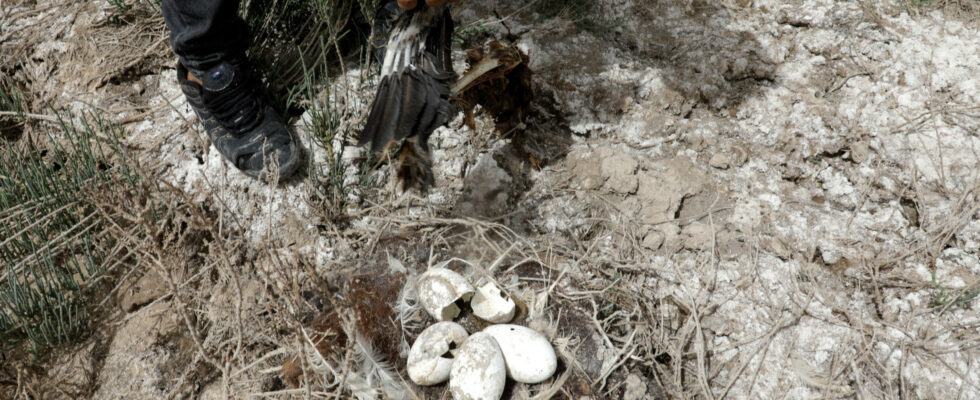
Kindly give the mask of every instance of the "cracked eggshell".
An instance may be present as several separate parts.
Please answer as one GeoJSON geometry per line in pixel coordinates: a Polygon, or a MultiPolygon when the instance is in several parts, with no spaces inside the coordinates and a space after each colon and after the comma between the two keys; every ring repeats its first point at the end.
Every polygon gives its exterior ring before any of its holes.
{"type": "Polygon", "coordinates": [[[410,379],[416,384],[425,386],[438,384],[447,381],[450,375],[450,370],[459,346],[465,342],[468,336],[467,331],[459,324],[452,322],[440,322],[429,327],[420,334],[411,347],[407,361],[407,369],[410,379]],[[449,357],[445,357],[448,353],[449,357]]]}
{"type": "Polygon", "coordinates": [[[486,321],[493,323],[508,323],[513,319],[516,306],[514,301],[500,290],[497,286],[492,283],[489,283],[479,288],[473,298],[471,305],[476,316],[486,321]]]}
{"type": "Polygon", "coordinates": [[[498,344],[505,359],[508,376],[515,381],[528,384],[539,383],[546,380],[554,374],[557,368],[557,357],[551,344],[545,336],[532,329],[517,325],[493,325],[484,329],[482,333],[486,333],[493,337],[498,344]]]}
{"type": "Polygon", "coordinates": [[[479,332],[472,335],[465,341],[460,349],[452,366],[450,376],[450,391],[455,400],[498,400],[503,394],[507,374],[503,355],[499,346],[492,336],[483,332],[479,332]]]}
{"type": "Polygon", "coordinates": [[[423,307],[430,315],[438,321],[448,321],[458,316],[461,309],[454,303],[458,300],[469,301],[474,291],[472,285],[461,275],[451,270],[444,268],[434,268],[425,272],[418,280],[419,299],[423,307]]]}

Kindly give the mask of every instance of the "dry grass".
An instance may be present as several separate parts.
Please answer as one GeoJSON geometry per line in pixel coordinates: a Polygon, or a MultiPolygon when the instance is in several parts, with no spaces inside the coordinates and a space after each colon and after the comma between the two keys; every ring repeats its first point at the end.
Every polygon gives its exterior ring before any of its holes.
{"type": "MultiPolygon", "coordinates": [[[[729,207],[713,207],[695,217],[642,225],[610,195],[587,192],[586,226],[580,230],[552,232],[521,231],[500,222],[455,216],[443,206],[429,207],[416,198],[378,195],[362,204],[334,203],[316,197],[317,186],[301,182],[304,198],[313,198],[309,226],[292,234],[330,238],[328,250],[336,255],[325,265],[286,236],[255,241],[248,233],[256,219],[233,207],[227,183],[209,181],[204,196],[167,184],[144,158],[139,165],[148,199],[96,197],[101,213],[114,222],[106,231],[127,249],[126,262],[98,302],[105,307],[104,324],[91,341],[113,342],[117,330],[146,317],[142,311],[163,304],[178,324],[153,341],[162,354],[161,369],[146,374],[163,377],[162,396],[193,399],[207,394],[231,398],[344,398],[383,390],[410,398],[443,398],[444,388],[419,388],[408,382],[401,350],[431,319],[411,307],[411,293],[387,297],[430,266],[446,265],[477,279],[494,280],[516,295],[527,308],[518,321],[548,334],[562,361],[555,378],[539,386],[515,385],[509,392],[514,399],[579,398],[620,398],[631,374],[649,383],[647,393],[657,398],[720,399],[757,395],[771,373],[768,359],[792,357],[792,371],[782,371],[827,397],[907,398],[914,390],[903,374],[895,374],[875,348],[885,342],[905,353],[901,365],[920,359],[947,365],[950,374],[966,379],[968,372],[948,363],[948,355],[980,348],[978,327],[951,318],[978,284],[955,291],[909,278],[910,264],[933,263],[980,210],[979,185],[959,189],[951,182],[928,188],[911,185],[905,188],[921,218],[923,235],[913,236],[890,251],[855,263],[844,276],[816,260],[810,248],[790,251],[801,266],[784,295],[764,280],[764,264],[773,258],[765,244],[776,229],[771,225],[745,240],[742,264],[753,267],[735,283],[726,274],[732,265],[718,247],[719,215],[729,207]],[[711,226],[711,246],[696,250],[680,248],[645,249],[641,244],[648,225],[685,224],[691,218],[711,226]],[[814,324],[845,329],[848,345],[834,350],[828,368],[817,369],[791,350],[799,335],[814,324]],[[946,296],[929,308],[893,321],[881,315],[888,292],[908,296],[925,290],[946,296]],[[116,306],[129,284],[145,276],[158,276],[163,292],[136,310],[120,312],[116,306]],[[738,299],[769,316],[754,333],[729,340],[750,327],[718,325],[733,313],[728,307],[738,299]],[[926,188],[956,199],[948,215],[937,218],[922,201],[926,188]],[[842,293],[867,298],[877,313],[856,312],[834,299],[842,293]],[[882,339],[892,330],[903,333],[903,340],[882,339]]],[[[167,51],[158,17],[136,14],[131,18],[89,25],[86,36],[106,39],[74,44],[66,59],[87,66],[77,87],[106,93],[107,88],[159,69],[167,51]]],[[[109,382],[98,382],[98,370],[82,389],[15,360],[5,359],[0,378],[0,393],[22,398],[92,396],[109,382]]],[[[29,57],[40,43],[5,45],[0,67],[28,90],[27,111],[44,116],[43,104],[57,98],[51,82],[63,82],[65,75],[29,57]]],[[[928,115],[910,117],[907,129],[921,130],[932,117],[972,122],[976,106],[948,106],[928,115]]],[[[136,100],[96,105],[111,113],[129,112],[126,122],[159,115],[136,100]]],[[[563,180],[538,185],[527,198],[575,197],[576,192],[563,180]]],[[[257,208],[273,209],[275,183],[254,197],[269,199],[257,208]]],[[[26,19],[44,10],[16,8],[9,16],[26,19]]],[[[50,25],[29,32],[37,38],[57,37],[50,25]]],[[[975,10],[969,1],[946,1],[941,7],[975,10]]],[[[28,135],[41,127],[45,118],[26,121],[28,135]]],[[[281,227],[272,218],[261,222],[269,232],[281,227]]],[[[6,32],[3,39],[29,37],[28,32],[6,32]]],[[[64,6],[66,12],[91,7],[91,3],[64,6]]],[[[980,391],[974,384],[965,383],[962,392],[980,391]]],[[[338,113],[337,118],[357,119],[352,113],[338,113]]],[[[94,355],[98,366],[108,355],[94,355]]],[[[480,328],[467,319],[468,329],[480,328]]]]}

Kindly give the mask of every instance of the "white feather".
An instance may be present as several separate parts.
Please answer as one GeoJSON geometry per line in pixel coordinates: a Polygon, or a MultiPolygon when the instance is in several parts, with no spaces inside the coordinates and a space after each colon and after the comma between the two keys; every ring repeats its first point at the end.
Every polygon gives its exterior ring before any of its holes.
{"type": "Polygon", "coordinates": [[[388,258],[389,268],[389,272],[396,274],[407,274],[408,270],[401,261],[393,257],[389,253],[388,258]]]}
{"type": "Polygon", "coordinates": [[[391,364],[379,353],[372,346],[361,334],[356,333],[354,355],[358,365],[358,369],[348,376],[348,388],[359,400],[374,399],[381,395],[387,399],[399,400],[409,398],[408,392],[404,386],[403,380],[395,373],[391,364]]]}
{"type": "Polygon", "coordinates": [[[406,68],[417,67],[425,48],[425,39],[422,28],[426,27],[439,17],[442,12],[442,7],[427,7],[421,11],[414,13],[408,23],[397,21],[386,44],[386,50],[381,73],[382,78],[402,71],[406,68]]]}
{"type": "Polygon", "coordinates": [[[409,277],[399,294],[395,306],[395,310],[404,333],[409,334],[413,334],[421,328],[420,323],[421,322],[422,308],[418,299],[418,295],[414,277],[409,277]]]}
{"type": "Polygon", "coordinates": [[[339,380],[338,372],[332,367],[331,362],[323,357],[316,348],[316,346],[307,332],[306,329],[301,328],[301,332],[307,345],[306,359],[314,372],[322,376],[326,379],[325,383],[329,386],[336,385],[339,380]]]}

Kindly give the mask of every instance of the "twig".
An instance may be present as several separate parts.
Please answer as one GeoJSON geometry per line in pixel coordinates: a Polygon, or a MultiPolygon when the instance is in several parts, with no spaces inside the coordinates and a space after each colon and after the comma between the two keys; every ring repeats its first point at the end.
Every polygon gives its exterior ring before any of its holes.
{"type": "Polygon", "coordinates": [[[24,113],[13,111],[0,111],[0,116],[18,116],[18,117],[35,119],[55,124],[59,124],[62,122],[58,118],[53,116],[40,114],[30,113],[24,113]]]}

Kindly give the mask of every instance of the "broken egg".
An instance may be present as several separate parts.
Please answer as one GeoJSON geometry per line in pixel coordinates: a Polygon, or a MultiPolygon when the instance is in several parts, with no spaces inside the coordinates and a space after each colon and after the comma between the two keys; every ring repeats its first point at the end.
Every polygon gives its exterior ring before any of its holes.
{"type": "Polygon", "coordinates": [[[515,381],[523,383],[539,383],[546,380],[554,374],[557,368],[557,359],[554,349],[546,337],[537,331],[523,326],[515,325],[493,325],[484,329],[481,333],[489,334],[497,343],[504,357],[508,376],[515,381]]]}
{"type": "Polygon", "coordinates": [[[445,268],[434,268],[425,272],[418,280],[418,289],[420,302],[427,312],[438,321],[449,321],[459,315],[460,309],[456,301],[469,301],[474,292],[473,288],[462,275],[445,268]]]}
{"type": "Polygon", "coordinates": [[[464,342],[457,354],[456,359],[451,368],[450,377],[450,390],[455,400],[497,400],[502,396],[507,375],[504,358],[500,348],[492,336],[484,332],[480,332],[472,335],[464,342]]]}
{"type": "Polygon", "coordinates": [[[416,384],[425,386],[439,384],[449,379],[451,367],[458,349],[467,339],[469,333],[460,325],[453,322],[440,322],[429,327],[422,332],[411,347],[407,361],[407,369],[410,379],[416,384]]]}
{"type": "Polygon", "coordinates": [[[479,288],[473,298],[471,304],[475,316],[492,323],[506,323],[511,321],[514,316],[516,306],[514,301],[500,290],[497,286],[492,283],[489,283],[479,288]]]}

